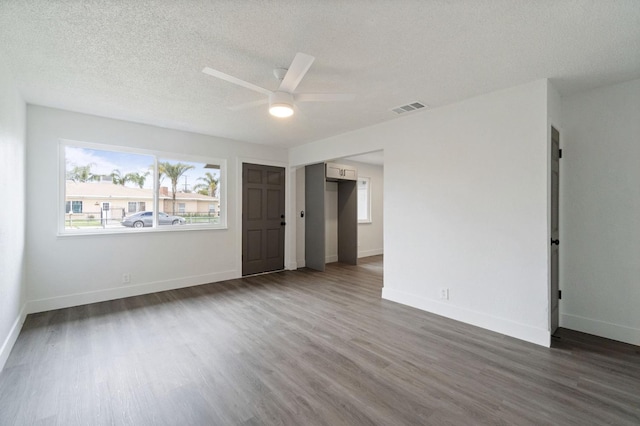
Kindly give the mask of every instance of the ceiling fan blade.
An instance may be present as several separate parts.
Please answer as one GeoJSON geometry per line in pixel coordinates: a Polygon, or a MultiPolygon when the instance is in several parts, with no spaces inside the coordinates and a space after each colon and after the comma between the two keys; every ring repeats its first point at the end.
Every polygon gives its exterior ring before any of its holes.
{"type": "Polygon", "coordinates": [[[264,94],[268,96],[272,94],[273,92],[269,90],[229,75],[213,69],[206,67],[201,71],[204,73],[226,81],[255,91],[264,94]]]}
{"type": "Polygon", "coordinates": [[[352,101],[357,97],[353,94],[295,94],[294,97],[295,101],[300,102],[320,102],[343,101],[352,101]]]}
{"type": "Polygon", "coordinates": [[[316,57],[298,52],[294,58],[290,66],[279,87],[278,91],[283,91],[289,93],[293,93],[311,66],[316,57]]]}
{"type": "Polygon", "coordinates": [[[268,99],[264,98],[266,99],[263,99],[246,103],[230,107],[228,109],[235,111],[252,108],[258,106],[263,105],[268,103],[268,99]]]}

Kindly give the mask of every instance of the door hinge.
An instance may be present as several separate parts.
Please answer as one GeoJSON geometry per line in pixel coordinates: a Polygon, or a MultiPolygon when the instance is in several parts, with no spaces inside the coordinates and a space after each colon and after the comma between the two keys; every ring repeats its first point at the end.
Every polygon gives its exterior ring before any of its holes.
{"type": "Polygon", "coordinates": [[[559,149],[559,158],[563,158],[563,150],[561,149],[559,149]]]}
{"type": "Polygon", "coordinates": [[[560,290],[558,290],[558,299],[562,299],[562,291],[560,290]]]}

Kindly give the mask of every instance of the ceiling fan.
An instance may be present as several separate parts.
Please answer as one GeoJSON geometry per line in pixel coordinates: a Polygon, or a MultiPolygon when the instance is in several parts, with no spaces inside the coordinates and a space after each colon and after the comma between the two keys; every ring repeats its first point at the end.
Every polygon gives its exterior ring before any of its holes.
{"type": "Polygon", "coordinates": [[[295,102],[317,102],[340,101],[350,101],[356,98],[354,94],[307,94],[293,93],[311,66],[315,59],[313,56],[302,53],[297,53],[288,69],[278,68],[274,69],[274,76],[281,81],[280,85],[276,91],[272,91],[245,81],[211,68],[205,67],[202,72],[234,84],[250,89],[268,96],[267,98],[231,107],[230,110],[239,110],[253,107],[269,103],[269,113],[277,117],[290,117],[294,112],[294,108],[295,102]]]}

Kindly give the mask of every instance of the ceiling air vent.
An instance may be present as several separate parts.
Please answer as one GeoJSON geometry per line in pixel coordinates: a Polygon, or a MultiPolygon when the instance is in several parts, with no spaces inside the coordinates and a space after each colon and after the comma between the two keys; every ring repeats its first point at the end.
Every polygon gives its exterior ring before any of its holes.
{"type": "Polygon", "coordinates": [[[418,110],[426,107],[426,105],[420,102],[417,102],[417,101],[412,103],[392,108],[393,109],[390,110],[399,115],[404,113],[418,110]]]}

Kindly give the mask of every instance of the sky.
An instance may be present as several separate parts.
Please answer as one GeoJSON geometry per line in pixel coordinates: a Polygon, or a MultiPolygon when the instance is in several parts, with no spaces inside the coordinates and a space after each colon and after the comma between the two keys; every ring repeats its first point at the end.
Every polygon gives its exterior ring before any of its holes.
{"type": "MultiPolygon", "coordinates": [[[[128,173],[138,173],[143,174],[151,170],[155,158],[149,155],[91,149],[69,146],[65,146],[65,152],[66,172],[70,171],[76,166],[84,166],[91,165],[91,173],[98,175],[110,175],[115,169],[119,170],[122,176],[128,173]]],[[[194,185],[203,182],[197,178],[203,177],[207,171],[219,179],[219,170],[213,169],[204,169],[205,163],[173,160],[159,157],[158,162],[168,161],[174,163],[180,162],[184,164],[194,165],[194,169],[186,171],[179,181],[178,190],[184,190],[186,185],[186,190],[192,190],[194,185]]],[[[144,188],[153,188],[153,179],[151,175],[145,182],[144,188]]],[[[170,187],[172,183],[165,176],[160,185],[170,187]]],[[[137,187],[132,183],[127,183],[126,186],[137,187]]]]}

